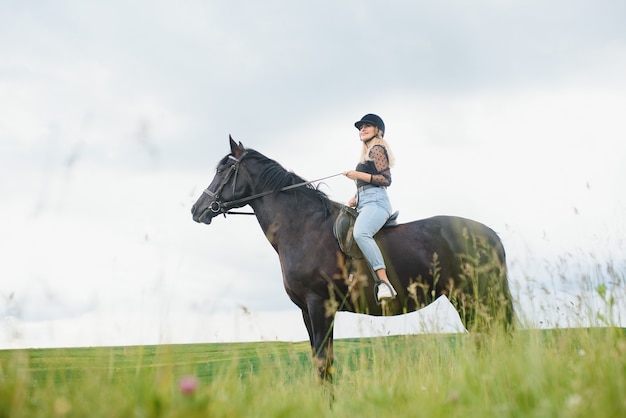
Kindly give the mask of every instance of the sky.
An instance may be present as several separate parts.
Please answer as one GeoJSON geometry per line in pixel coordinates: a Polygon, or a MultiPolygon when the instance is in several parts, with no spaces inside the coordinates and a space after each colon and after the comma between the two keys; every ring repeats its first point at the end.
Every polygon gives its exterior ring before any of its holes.
{"type": "MultiPolygon", "coordinates": [[[[300,314],[284,293],[278,259],[253,216],[229,216],[204,226],[191,221],[190,207],[213,177],[216,163],[229,152],[228,134],[311,181],[355,167],[361,149],[353,123],[367,113],[380,114],[387,126],[386,137],[397,159],[389,194],[402,223],[439,214],[459,215],[483,222],[498,232],[505,245],[517,312],[525,326],[545,327],[626,324],[626,122],[626,3],[617,0],[357,1],[161,1],[32,1],[0,3],[0,348],[267,340],[307,340],[300,314]]],[[[390,319],[341,314],[337,321],[337,336],[423,332],[456,332],[460,326],[443,301],[437,306],[447,313],[433,314],[435,309],[390,319]]],[[[336,176],[320,186],[335,201],[346,202],[355,189],[351,180],[336,176]]]]}

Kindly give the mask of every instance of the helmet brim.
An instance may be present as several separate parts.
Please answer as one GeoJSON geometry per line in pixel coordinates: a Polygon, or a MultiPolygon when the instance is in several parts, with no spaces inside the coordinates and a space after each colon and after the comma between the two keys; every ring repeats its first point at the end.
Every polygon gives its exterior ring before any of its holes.
{"type": "Polygon", "coordinates": [[[373,114],[366,114],[358,121],[354,123],[355,127],[360,130],[363,124],[368,123],[372,125],[377,127],[380,131],[384,132],[385,130],[385,125],[381,118],[377,115],[373,114]]]}

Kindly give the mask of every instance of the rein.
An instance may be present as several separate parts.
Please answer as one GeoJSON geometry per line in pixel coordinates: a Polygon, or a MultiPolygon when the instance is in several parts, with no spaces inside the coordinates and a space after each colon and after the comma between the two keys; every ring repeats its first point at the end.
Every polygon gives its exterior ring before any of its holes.
{"type": "MultiPolygon", "coordinates": [[[[287,186],[277,191],[277,192],[281,192],[300,187],[304,186],[338,176],[344,173],[338,173],[332,175],[317,179],[309,181],[302,182],[297,184],[287,186]]],[[[224,203],[224,205],[234,205],[254,200],[271,194],[275,193],[275,191],[266,191],[247,197],[224,203]]],[[[247,212],[229,212],[224,213],[233,214],[248,214],[252,215],[255,213],[247,212]]]]}
{"type": "Polygon", "coordinates": [[[231,166],[231,171],[227,174],[215,193],[207,189],[202,192],[214,199],[209,208],[214,212],[222,212],[225,216],[226,214],[249,215],[254,215],[254,212],[247,212],[229,211],[227,207],[236,205],[254,200],[277,192],[281,192],[304,186],[338,176],[343,175],[343,172],[338,173],[318,179],[303,182],[283,187],[283,188],[277,191],[267,191],[255,194],[254,195],[227,202],[219,202],[219,195],[222,189],[228,181],[234,169],[235,179],[233,183],[233,189],[234,189],[239,166],[243,155],[238,159],[232,156],[228,156],[237,162],[231,166]]]}

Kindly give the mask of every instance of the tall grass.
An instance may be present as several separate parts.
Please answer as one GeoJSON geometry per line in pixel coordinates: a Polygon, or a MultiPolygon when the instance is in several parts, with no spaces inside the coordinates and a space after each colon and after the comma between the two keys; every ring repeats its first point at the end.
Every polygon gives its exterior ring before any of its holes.
{"type": "Polygon", "coordinates": [[[376,417],[393,415],[440,417],[539,417],[626,416],[626,333],[620,328],[579,329],[517,331],[513,336],[491,335],[400,336],[369,339],[341,340],[336,342],[337,373],[334,385],[321,385],[316,380],[309,360],[310,350],[307,343],[255,343],[0,351],[0,417],[201,417],[353,416],[376,417]],[[180,379],[186,376],[197,378],[197,386],[187,391],[180,387],[180,379]]]}
{"type": "Polygon", "coordinates": [[[425,416],[430,417],[626,417],[626,329],[617,327],[623,314],[615,300],[625,300],[626,280],[622,268],[611,264],[606,267],[591,266],[575,286],[570,286],[571,268],[564,263],[548,273],[556,282],[533,287],[547,293],[557,293],[565,289],[579,289],[579,293],[571,295],[568,306],[582,318],[579,323],[555,324],[580,327],[539,330],[527,318],[521,317],[522,328],[510,333],[497,329],[481,334],[417,335],[335,340],[336,373],[333,385],[318,383],[311,363],[309,343],[283,343],[279,342],[17,350],[0,350],[0,418],[9,417],[335,417],[425,416]]]}

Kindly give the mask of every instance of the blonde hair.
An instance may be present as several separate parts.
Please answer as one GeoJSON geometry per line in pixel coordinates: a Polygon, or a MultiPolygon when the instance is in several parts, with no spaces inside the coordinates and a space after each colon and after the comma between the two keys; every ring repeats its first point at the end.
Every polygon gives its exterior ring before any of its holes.
{"type": "Polygon", "coordinates": [[[389,162],[389,166],[392,167],[395,163],[395,159],[388,143],[383,137],[383,132],[379,129],[377,129],[377,133],[375,137],[366,143],[364,142],[362,147],[361,154],[360,162],[365,163],[369,158],[369,152],[373,146],[378,145],[382,145],[386,149],[389,162]]]}

